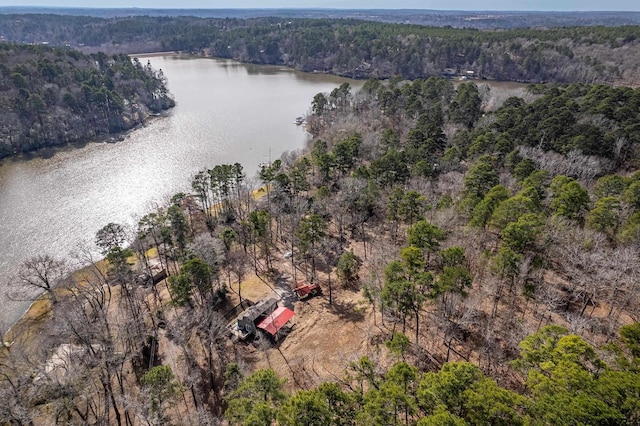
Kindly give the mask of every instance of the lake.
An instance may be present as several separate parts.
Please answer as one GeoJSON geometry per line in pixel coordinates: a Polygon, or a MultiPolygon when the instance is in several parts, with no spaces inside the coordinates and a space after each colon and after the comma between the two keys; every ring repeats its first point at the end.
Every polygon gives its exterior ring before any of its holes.
{"type": "Polygon", "coordinates": [[[88,143],[81,147],[69,147],[38,153],[27,158],[5,160],[0,169],[0,324],[9,325],[16,321],[28,306],[28,302],[10,300],[6,281],[24,260],[38,254],[49,254],[64,258],[81,243],[93,244],[95,233],[107,223],[136,224],[137,219],[178,192],[189,191],[192,176],[198,171],[219,164],[241,162],[248,177],[255,176],[259,163],[278,158],[282,152],[304,148],[309,138],[303,127],[294,125],[294,118],[308,113],[313,96],[319,92],[328,92],[345,81],[358,88],[363,83],[329,75],[300,73],[284,67],[248,65],[226,60],[172,56],[140,57],[143,64],[149,59],[154,68],[163,70],[178,105],[164,117],[153,119],[143,127],[129,133],[123,141],[112,143],[88,143]]]}

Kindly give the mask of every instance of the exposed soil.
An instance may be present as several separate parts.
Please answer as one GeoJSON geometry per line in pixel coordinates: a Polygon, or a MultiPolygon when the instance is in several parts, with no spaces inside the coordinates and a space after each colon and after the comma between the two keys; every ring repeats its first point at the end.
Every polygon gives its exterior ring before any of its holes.
{"type": "MultiPolygon", "coordinates": [[[[336,293],[334,304],[330,306],[327,295],[321,295],[296,302],[294,306],[295,316],[292,320],[291,328],[278,336],[277,342],[265,337],[249,344],[243,342],[238,352],[252,368],[273,368],[280,376],[288,378],[289,387],[306,389],[327,381],[332,381],[343,377],[346,366],[352,361],[356,361],[360,356],[373,353],[370,343],[372,330],[367,331],[366,311],[359,303],[362,298],[359,292],[343,291],[336,293]]],[[[258,295],[261,291],[268,294],[261,283],[253,281],[253,283],[245,283],[248,291],[258,295]]]]}
{"type": "MultiPolygon", "coordinates": [[[[310,389],[326,381],[339,381],[343,379],[350,363],[367,355],[382,369],[399,360],[398,356],[390,354],[385,344],[394,331],[402,331],[402,323],[389,317],[382,318],[363,297],[359,288],[347,289],[336,283],[333,275],[333,303],[329,304],[329,292],[326,274],[319,273],[319,282],[323,287],[323,294],[298,301],[293,292],[294,278],[287,272],[283,272],[276,280],[248,273],[239,286],[243,300],[255,303],[269,296],[276,296],[296,313],[288,326],[274,339],[261,335],[243,342],[224,344],[226,353],[235,352],[236,358],[248,373],[261,368],[271,368],[287,380],[287,390],[310,389]]],[[[447,329],[447,323],[438,318],[439,314],[433,301],[426,303],[421,314],[419,339],[420,349],[412,345],[406,359],[424,369],[435,369],[447,361],[472,361],[486,372],[500,378],[501,385],[516,387],[522,382],[509,367],[507,361],[518,355],[514,352],[489,351],[481,348],[514,348],[525,336],[550,323],[569,325],[569,316],[559,311],[536,305],[504,289],[499,303],[497,316],[501,318],[502,328],[486,336],[476,329],[460,330],[447,329]],[[494,356],[501,352],[499,359],[494,356]]],[[[15,336],[20,336],[20,341],[15,343],[29,351],[36,351],[40,343],[47,335],[47,321],[50,303],[45,297],[36,302],[5,340],[10,341],[15,336]]],[[[182,384],[188,382],[188,368],[184,349],[170,337],[165,329],[159,329],[156,352],[157,362],[169,366],[182,384]]],[[[473,314],[475,324],[487,324],[493,305],[494,281],[479,275],[475,280],[465,304],[473,314]]],[[[558,274],[548,271],[543,276],[544,284],[560,293],[570,284],[558,274]]],[[[240,302],[237,282],[232,280],[227,302],[220,313],[227,313],[240,302]]],[[[606,318],[609,306],[595,305],[587,308],[585,317],[606,318]]],[[[112,298],[109,315],[116,321],[118,314],[119,286],[111,286],[112,298]]],[[[191,355],[206,372],[204,353],[199,345],[190,346],[191,355]]],[[[280,256],[274,265],[278,271],[291,271],[291,261],[280,256]]],[[[170,299],[166,283],[162,280],[156,287],[162,300],[167,303],[170,299]]],[[[368,260],[364,264],[359,276],[367,277],[374,266],[371,252],[368,260]]],[[[415,319],[408,318],[405,333],[415,342],[415,319]]],[[[364,259],[363,243],[352,241],[350,247],[359,258],[364,259]]],[[[173,321],[181,310],[170,307],[164,311],[168,321],[173,321]]],[[[618,320],[628,324],[634,320],[623,312],[618,320]]],[[[134,386],[136,378],[131,371],[126,378],[134,386]]],[[[587,332],[582,333],[587,339],[598,334],[587,332]]],[[[184,401],[188,406],[194,403],[188,396],[184,401]]],[[[147,296],[150,304],[154,297],[151,291],[147,296]]],[[[300,280],[303,276],[301,271],[296,278],[300,280]]],[[[593,345],[605,342],[593,341],[593,345]]]]}

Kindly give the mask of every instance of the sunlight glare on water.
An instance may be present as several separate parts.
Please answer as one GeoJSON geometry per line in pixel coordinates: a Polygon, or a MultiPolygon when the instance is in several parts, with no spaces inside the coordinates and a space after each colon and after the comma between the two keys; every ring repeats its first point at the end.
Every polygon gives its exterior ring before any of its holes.
{"type": "Polygon", "coordinates": [[[20,316],[28,304],[9,300],[6,282],[23,260],[40,253],[65,257],[80,243],[92,243],[96,232],[109,222],[132,224],[157,204],[162,204],[177,192],[189,191],[192,176],[199,170],[219,164],[241,162],[249,178],[254,176],[259,163],[278,158],[283,151],[303,148],[309,139],[303,128],[293,124],[294,117],[307,114],[313,96],[319,92],[328,92],[345,81],[357,88],[361,83],[333,76],[304,74],[280,67],[245,65],[225,60],[167,57],[150,58],[153,67],[163,71],[169,82],[169,89],[175,97],[177,106],[164,117],[150,121],[147,125],[128,134],[125,140],[117,143],[89,143],[80,148],[68,147],[58,150],[54,155],[37,153],[29,159],[7,160],[0,167],[0,270],[4,278],[0,282],[0,323],[10,324],[20,316]]]}

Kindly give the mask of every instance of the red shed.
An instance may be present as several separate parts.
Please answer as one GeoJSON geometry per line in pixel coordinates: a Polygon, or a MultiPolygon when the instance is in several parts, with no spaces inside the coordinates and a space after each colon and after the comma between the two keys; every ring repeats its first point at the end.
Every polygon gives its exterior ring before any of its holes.
{"type": "Polygon", "coordinates": [[[259,328],[267,332],[273,336],[296,314],[293,311],[285,307],[278,307],[275,311],[264,318],[257,326],[259,328]]]}

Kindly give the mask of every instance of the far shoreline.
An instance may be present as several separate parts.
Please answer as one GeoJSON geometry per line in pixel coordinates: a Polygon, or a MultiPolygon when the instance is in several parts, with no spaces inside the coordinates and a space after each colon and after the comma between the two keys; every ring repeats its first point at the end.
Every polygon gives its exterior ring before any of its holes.
{"type": "Polygon", "coordinates": [[[126,55],[132,58],[147,58],[158,57],[176,55],[183,55],[183,53],[176,51],[162,51],[158,52],[152,52],[142,53],[128,54],[126,55]]]}

